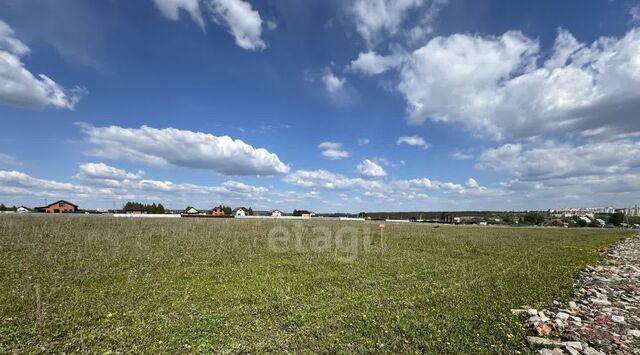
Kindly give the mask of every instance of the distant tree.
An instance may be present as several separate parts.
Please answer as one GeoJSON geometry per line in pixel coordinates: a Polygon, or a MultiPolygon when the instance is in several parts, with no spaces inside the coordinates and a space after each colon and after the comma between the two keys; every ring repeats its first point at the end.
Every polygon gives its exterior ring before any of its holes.
{"type": "Polygon", "coordinates": [[[543,213],[539,212],[528,212],[524,217],[524,221],[530,224],[537,225],[541,225],[545,220],[545,216],[543,213]]]}
{"type": "Polygon", "coordinates": [[[577,224],[581,227],[586,227],[590,224],[588,222],[583,219],[578,218],[576,221],[577,224]]]}
{"type": "Polygon", "coordinates": [[[166,212],[164,207],[160,202],[157,206],[157,213],[160,214],[165,214],[166,212]]]}
{"type": "Polygon", "coordinates": [[[624,220],[625,214],[622,212],[616,212],[609,217],[609,223],[616,225],[618,225],[624,222],[624,220]]]}
{"type": "Polygon", "coordinates": [[[366,217],[366,213],[364,212],[360,212],[358,215],[359,218],[364,218],[366,217]]]}
{"type": "Polygon", "coordinates": [[[249,207],[246,212],[246,215],[252,216],[253,215],[253,211],[251,207],[249,207]]]}
{"type": "Polygon", "coordinates": [[[6,211],[6,207],[3,203],[1,204],[0,205],[0,211],[6,211]]]}

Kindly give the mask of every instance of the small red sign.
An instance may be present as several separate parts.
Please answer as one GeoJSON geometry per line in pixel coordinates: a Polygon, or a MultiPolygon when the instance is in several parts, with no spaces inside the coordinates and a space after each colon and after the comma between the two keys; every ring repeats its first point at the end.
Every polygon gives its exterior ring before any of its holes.
{"type": "Polygon", "coordinates": [[[385,226],[385,224],[381,224],[383,223],[379,224],[379,228],[384,228],[385,226]]]}

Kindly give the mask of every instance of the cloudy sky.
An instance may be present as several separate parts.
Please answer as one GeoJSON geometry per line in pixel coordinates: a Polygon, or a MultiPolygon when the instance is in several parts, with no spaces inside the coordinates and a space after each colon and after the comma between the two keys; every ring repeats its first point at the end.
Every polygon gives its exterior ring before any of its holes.
{"type": "Polygon", "coordinates": [[[33,206],[65,198],[87,208],[120,206],[127,200],[158,202],[175,209],[191,205],[207,209],[220,203],[264,209],[309,209],[320,211],[538,209],[567,206],[629,206],[640,202],[640,1],[623,0],[560,1],[364,0],[150,0],[144,1],[0,0],[0,203],[33,206]]]}

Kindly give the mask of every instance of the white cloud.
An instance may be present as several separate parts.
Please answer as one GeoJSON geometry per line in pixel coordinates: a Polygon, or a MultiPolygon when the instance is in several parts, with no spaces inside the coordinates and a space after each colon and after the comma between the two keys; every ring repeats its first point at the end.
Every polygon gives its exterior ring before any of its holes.
{"type": "Polygon", "coordinates": [[[266,44],[262,39],[263,22],[267,29],[274,29],[278,26],[272,21],[264,22],[261,17],[258,11],[254,10],[249,2],[241,0],[154,0],[155,4],[160,10],[164,16],[172,20],[177,20],[180,15],[180,11],[183,10],[190,14],[194,21],[204,28],[203,10],[207,10],[212,20],[217,23],[226,27],[235,40],[236,44],[243,49],[252,50],[260,50],[266,48],[266,44]]]}
{"type": "Polygon", "coordinates": [[[349,9],[354,18],[357,30],[366,42],[371,45],[378,41],[380,37],[387,34],[392,35],[398,32],[403,22],[411,10],[421,7],[426,2],[423,0],[356,0],[349,9]]]}
{"type": "Polygon", "coordinates": [[[329,69],[322,75],[322,80],[328,92],[333,94],[343,89],[346,82],[346,78],[340,78],[332,73],[329,69]]]}
{"type": "Polygon", "coordinates": [[[200,6],[200,0],[154,0],[155,4],[165,17],[175,21],[179,19],[180,15],[180,11],[183,10],[189,14],[194,21],[200,25],[200,27],[204,28],[204,22],[201,11],[200,6]]]}
{"type": "Polygon", "coordinates": [[[376,181],[372,181],[359,178],[348,178],[343,175],[330,172],[326,170],[298,170],[284,177],[284,181],[295,186],[310,188],[320,188],[334,190],[361,189],[369,190],[375,188],[381,188],[383,185],[376,181]]]}
{"type": "Polygon", "coordinates": [[[360,145],[368,145],[370,143],[370,139],[366,138],[361,138],[357,140],[359,146],[360,145]]]}
{"type": "Polygon", "coordinates": [[[334,160],[344,159],[349,157],[352,155],[348,151],[344,150],[341,143],[333,142],[323,142],[318,145],[318,148],[322,151],[321,154],[329,159],[334,160]]]}
{"type": "Polygon", "coordinates": [[[138,128],[125,128],[117,126],[103,127],[96,127],[85,124],[79,124],[86,137],[87,142],[92,145],[91,155],[112,159],[123,159],[155,165],[170,165],[200,169],[209,169],[225,175],[270,175],[287,173],[290,169],[276,155],[263,148],[255,148],[239,139],[235,140],[228,136],[215,136],[211,134],[170,128],[159,129],[146,126],[138,128]]]}
{"type": "Polygon", "coordinates": [[[261,38],[263,22],[258,11],[254,10],[249,2],[241,0],[210,0],[208,3],[217,22],[222,23],[228,27],[230,33],[234,36],[236,44],[244,49],[253,50],[258,50],[266,48],[266,44],[261,38]]]}
{"type": "Polygon", "coordinates": [[[0,163],[6,164],[9,165],[22,165],[22,162],[10,155],[6,154],[0,153],[0,163]]]}
{"type": "Polygon", "coordinates": [[[383,177],[387,175],[386,171],[379,165],[369,159],[365,159],[357,166],[357,170],[360,175],[364,177],[383,177]]]}
{"type": "Polygon", "coordinates": [[[412,136],[403,136],[399,137],[397,141],[397,145],[406,144],[412,146],[416,146],[424,148],[422,149],[427,149],[431,147],[431,145],[426,142],[423,138],[416,135],[412,136]]]}
{"type": "Polygon", "coordinates": [[[479,183],[474,179],[473,178],[469,178],[466,183],[466,186],[469,188],[476,188],[480,187],[479,183]]]}
{"type": "Polygon", "coordinates": [[[402,67],[399,89],[404,95],[408,106],[410,124],[420,124],[429,119],[436,121],[461,122],[481,135],[497,139],[530,137],[545,134],[560,134],[568,132],[585,132],[602,136],[640,131],[640,121],[634,119],[640,107],[640,65],[640,29],[634,28],[621,38],[601,38],[590,45],[578,43],[568,31],[560,30],[551,57],[545,61],[539,50],[538,42],[512,30],[498,37],[457,34],[446,37],[437,37],[415,51],[402,67]]]}
{"type": "Polygon", "coordinates": [[[472,154],[468,154],[463,152],[451,152],[450,155],[451,158],[458,160],[468,160],[473,158],[474,157],[472,154]]]}
{"type": "Polygon", "coordinates": [[[358,58],[352,61],[349,67],[351,71],[360,73],[366,76],[371,76],[380,74],[392,68],[398,67],[402,63],[403,57],[399,54],[394,54],[386,56],[380,55],[372,51],[364,52],[359,54],[358,58]]]}
{"type": "Polygon", "coordinates": [[[15,37],[15,33],[9,25],[0,20],[0,100],[15,105],[32,108],[41,108],[49,106],[65,109],[73,109],[85,90],[78,87],[70,90],[65,89],[46,75],[40,74],[36,76],[26,69],[21,59],[31,51],[22,41],[15,37]]]}
{"type": "Polygon", "coordinates": [[[67,199],[74,201],[78,200],[94,203],[98,200],[107,201],[108,207],[112,207],[113,201],[135,200],[161,202],[167,206],[175,206],[197,205],[208,208],[219,203],[241,204],[250,205],[256,203],[268,208],[270,204],[280,201],[285,197],[290,200],[295,200],[297,196],[286,196],[287,194],[271,192],[268,188],[250,185],[235,181],[228,181],[220,185],[201,185],[146,179],[141,179],[141,173],[132,173],[103,164],[83,164],[80,168],[81,172],[75,177],[80,179],[73,183],[62,182],[35,178],[18,171],[0,171],[0,197],[12,196],[17,197],[22,201],[28,200],[40,202],[39,198],[46,197],[67,199]]]}
{"type": "Polygon", "coordinates": [[[601,176],[615,174],[637,173],[640,168],[640,143],[626,140],[607,142],[593,142],[578,146],[548,142],[540,146],[528,148],[521,144],[507,144],[499,147],[486,150],[478,157],[477,167],[482,169],[508,172],[521,181],[537,181],[586,176],[601,176]]]}
{"type": "Polygon", "coordinates": [[[135,173],[127,172],[124,170],[109,166],[103,163],[88,163],[79,165],[79,172],[77,177],[87,179],[123,180],[127,179],[134,180],[142,179],[144,175],[144,171],[139,171],[135,173]]]}

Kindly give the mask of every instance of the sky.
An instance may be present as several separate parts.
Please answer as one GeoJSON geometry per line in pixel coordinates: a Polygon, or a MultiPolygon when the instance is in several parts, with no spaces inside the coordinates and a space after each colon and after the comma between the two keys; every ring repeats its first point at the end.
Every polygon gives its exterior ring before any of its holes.
{"type": "Polygon", "coordinates": [[[193,205],[205,209],[221,204],[264,210],[306,209],[321,212],[477,210],[529,210],[576,206],[632,206],[640,202],[640,0],[561,1],[453,0],[148,0],[142,1],[0,0],[0,203],[34,207],[63,198],[86,208],[119,208],[127,201],[156,202],[175,209],[193,205]]]}

